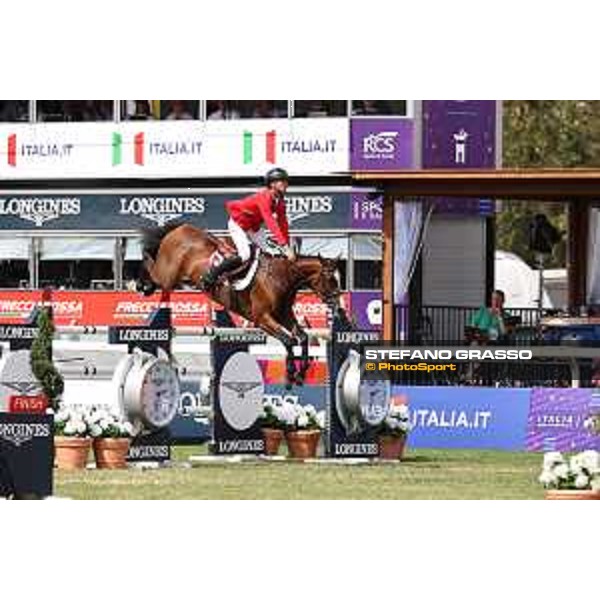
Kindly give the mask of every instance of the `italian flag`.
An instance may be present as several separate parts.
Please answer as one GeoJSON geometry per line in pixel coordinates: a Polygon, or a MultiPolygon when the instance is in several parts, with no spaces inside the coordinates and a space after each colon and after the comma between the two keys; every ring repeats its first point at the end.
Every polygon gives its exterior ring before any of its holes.
{"type": "MultiPolygon", "coordinates": [[[[265,144],[264,148],[265,156],[265,161],[274,165],[276,161],[276,141],[277,135],[275,130],[266,132],[265,137],[265,144]]],[[[251,164],[254,159],[254,136],[253,132],[246,130],[243,134],[243,164],[251,164]]]]}

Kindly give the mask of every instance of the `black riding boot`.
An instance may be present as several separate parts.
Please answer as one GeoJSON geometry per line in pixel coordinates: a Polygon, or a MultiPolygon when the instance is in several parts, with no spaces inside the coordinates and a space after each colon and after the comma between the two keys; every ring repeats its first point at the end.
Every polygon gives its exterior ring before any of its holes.
{"type": "Polygon", "coordinates": [[[220,276],[241,266],[243,262],[241,258],[237,255],[226,258],[219,264],[213,267],[203,276],[201,284],[204,290],[211,290],[217,282],[220,276]]]}

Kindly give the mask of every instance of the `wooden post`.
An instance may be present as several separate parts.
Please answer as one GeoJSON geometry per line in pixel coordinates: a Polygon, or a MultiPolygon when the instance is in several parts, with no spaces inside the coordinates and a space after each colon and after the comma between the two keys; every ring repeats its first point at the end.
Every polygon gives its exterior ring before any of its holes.
{"type": "Polygon", "coordinates": [[[586,275],[588,236],[588,214],[589,208],[588,204],[580,199],[574,199],[569,202],[568,209],[567,267],[568,281],[568,300],[570,308],[586,304],[586,275]]]}

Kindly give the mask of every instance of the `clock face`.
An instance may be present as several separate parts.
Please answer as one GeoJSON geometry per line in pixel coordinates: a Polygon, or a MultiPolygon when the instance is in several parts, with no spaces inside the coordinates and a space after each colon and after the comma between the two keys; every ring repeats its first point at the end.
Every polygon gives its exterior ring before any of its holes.
{"type": "Polygon", "coordinates": [[[159,360],[152,363],[145,373],[141,390],[142,410],[147,420],[155,427],[163,427],[169,424],[177,412],[180,396],[180,387],[176,372],[169,363],[163,360],[159,360]]]}

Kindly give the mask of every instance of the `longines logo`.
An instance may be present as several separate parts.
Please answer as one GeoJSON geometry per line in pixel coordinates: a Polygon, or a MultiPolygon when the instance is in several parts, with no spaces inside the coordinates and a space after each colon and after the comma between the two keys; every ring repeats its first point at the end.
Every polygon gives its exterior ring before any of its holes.
{"type": "Polygon", "coordinates": [[[308,217],[312,215],[323,214],[330,214],[333,210],[333,198],[330,196],[314,195],[316,196],[306,196],[292,195],[285,198],[288,217],[290,222],[294,222],[308,217]]]}
{"type": "Polygon", "coordinates": [[[41,197],[11,197],[9,198],[0,198],[0,216],[13,216],[34,223],[36,227],[41,227],[46,223],[60,218],[64,216],[78,216],[81,212],[81,202],[79,198],[41,197]]]}
{"type": "Polygon", "coordinates": [[[0,437],[15,446],[19,447],[35,438],[46,438],[50,436],[50,425],[42,423],[0,423],[0,437]]]}
{"type": "Polygon", "coordinates": [[[122,197],[120,200],[120,207],[119,214],[124,215],[134,215],[154,222],[163,227],[168,222],[186,215],[197,214],[204,214],[205,210],[205,197],[173,197],[157,196],[155,197],[122,197]]]}
{"type": "Polygon", "coordinates": [[[245,352],[237,352],[228,359],[222,370],[219,385],[219,406],[225,420],[230,427],[237,431],[245,431],[255,424],[262,411],[264,388],[264,379],[259,365],[255,357],[245,352]]]}
{"type": "Polygon", "coordinates": [[[4,381],[0,382],[3,385],[17,392],[22,395],[28,395],[41,390],[40,384],[36,381],[30,381],[24,380],[22,381],[4,381]]]}

